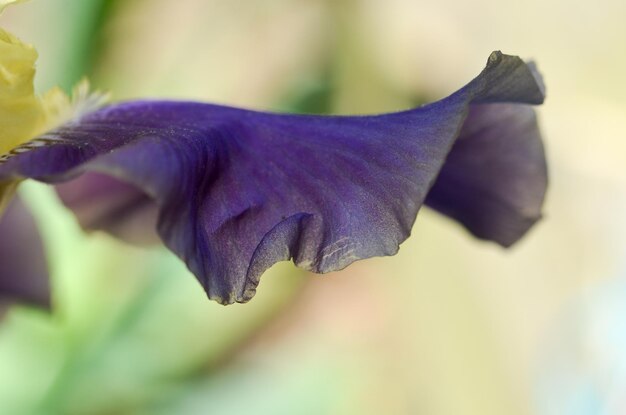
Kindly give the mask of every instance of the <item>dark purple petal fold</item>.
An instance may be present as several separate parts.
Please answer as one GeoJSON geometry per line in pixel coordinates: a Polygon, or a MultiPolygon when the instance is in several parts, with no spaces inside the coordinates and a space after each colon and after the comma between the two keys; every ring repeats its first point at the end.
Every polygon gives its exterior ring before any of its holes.
{"type": "Polygon", "coordinates": [[[21,200],[17,196],[10,203],[0,218],[0,302],[22,302],[48,308],[50,304],[50,290],[46,260],[42,243],[34,219],[21,200]]]}
{"type": "Polygon", "coordinates": [[[541,208],[547,185],[547,169],[542,142],[534,110],[528,106],[513,104],[482,104],[472,105],[458,138],[426,199],[427,205],[459,221],[475,236],[494,241],[507,247],[519,240],[541,217],[541,208]]]}
{"type": "Polygon", "coordinates": [[[128,102],[109,106],[37,139],[48,144],[17,155],[0,166],[0,179],[28,177],[50,183],[70,182],[59,191],[65,203],[76,211],[83,227],[106,230],[128,239],[134,233],[123,231],[146,211],[156,219],[158,234],[167,246],[181,257],[202,283],[209,297],[222,303],[245,302],[254,295],[262,272],[277,261],[292,259],[300,267],[320,273],[341,269],[358,259],[394,254],[409,235],[417,213],[435,182],[434,193],[427,199],[436,209],[462,222],[472,233],[508,246],[520,237],[539,216],[546,185],[544,156],[534,117],[529,117],[529,104],[543,103],[543,86],[534,67],[515,57],[493,52],[484,71],[468,85],[443,100],[409,111],[373,116],[310,116],[264,113],[201,103],[150,101],[128,102]]]}

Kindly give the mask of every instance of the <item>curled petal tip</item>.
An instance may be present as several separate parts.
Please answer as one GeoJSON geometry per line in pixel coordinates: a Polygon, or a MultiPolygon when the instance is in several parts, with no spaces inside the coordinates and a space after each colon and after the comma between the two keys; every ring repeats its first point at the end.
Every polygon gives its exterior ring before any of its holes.
{"type": "Polygon", "coordinates": [[[517,56],[503,54],[499,51],[493,51],[489,57],[485,68],[478,77],[471,82],[467,87],[475,97],[471,100],[475,103],[486,103],[507,102],[524,103],[534,105],[542,104],[545,96],[545,87],[541,76],[534,63],[527,63],[517,56]]]}
{"type": "Polygon", "coordinates": [[[541,217],[548,181],[545,153],[534,110],[527,105],[509,104],[483,104],[470,107],[468,115],[440,173],[426,200],[428,205],[458,221],[477,237],[493,241],[505,247],[509,247],[522,238],[541,217]]]}
{"type": "Polygon", "coordinates": [[[486,66],[487,68],[492,67],[498,64],[503,58],[504,54],[499,50],[495,51],[493,51],[490,55],[487,60],[486,66]]]}

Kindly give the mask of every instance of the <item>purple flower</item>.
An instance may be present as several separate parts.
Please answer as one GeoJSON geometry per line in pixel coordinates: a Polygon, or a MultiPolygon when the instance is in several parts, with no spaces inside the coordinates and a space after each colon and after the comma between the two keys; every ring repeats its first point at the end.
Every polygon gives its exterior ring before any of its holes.
{"type": "Polygon", "coordinates": [[[547,182],[545,156],[534,113],[527,104],[542,104],[544,97],[543,85],[533,65],[495,51],[489,58],[486,69],[469,84],[441,101],[408,111],[372,116],[320,116],[265,113],[195,102],[139,101],[116,104],[78,116],[5,154],[0,165],[0,183],[30,178],[57,186],[62,199],[86,229],[100,229],[136,243],[146,239],[145,229],[153,228],[164,244],[181,258],[201,282],[209,297],[223,304],[248,301],[254,295],[262,273],[275,262],[291,259],[301,268],[320,273],[342,269],[358,259],[394,254],[409,235],[418,211],[424,203],[453,218],[478,237],[509,246],[518,240],[540,217],[547,182]]]}
{"type": "Polygon", "coordinates": [[[32,217],[19,198],[14,198],[4,212],[0,220],[0,306],[4,302],[20,301],[44,307],[48,307],[50,303],[50,291],[45,257],[43,251],[43,246],[32,217]]]}

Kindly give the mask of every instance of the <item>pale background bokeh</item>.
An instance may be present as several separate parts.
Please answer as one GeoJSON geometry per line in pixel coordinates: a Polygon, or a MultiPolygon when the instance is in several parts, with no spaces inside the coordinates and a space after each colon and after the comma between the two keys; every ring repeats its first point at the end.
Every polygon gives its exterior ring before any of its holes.
{"type": "Polygon", "coordinates": [[[411,237],[396,256],[358,262],[344,271],[320,277],[304,275],[286,263],[267,272],[252,303],[225,308],[208,302],[192,276],[165,249],[143,250],[123,245],[103,235],[84,236],[46,188],[31,184],[25,193],[42,225],[54,273],[56,307],[52,317],[15,307],[0,329],[0,413],[31,413],[106,414],[425,414],[429,415],[624,414],[618,398],[626,393],[626,354],[614,346],[626,315],[626,294],[619,280],[626,278],[626,81],[626,3],[622,0],[585,1],[403,0],[127,0],[121,1],[35,0],[7,11],[0,22],[40,50],[38,87],[42,90],[59,83],[67,87],[85,71],[97,87],[111,90],[115,99],[162,97],[202,100],[262,109],[290,109],[294,102],[317,92],[329,95],[328,110],[337,113],[368,113],[403,109],[415,103],[441,98],[466,83],[481,70],[492,49],[536,60],[547,84],[548,99],[538,110],[548,155],[551,181],[543,221],[510,251],[474,239],[457,225],[426,208],[420,213],[411,237]],[[614,307],[603,313],[607,292],[614,307]]]}

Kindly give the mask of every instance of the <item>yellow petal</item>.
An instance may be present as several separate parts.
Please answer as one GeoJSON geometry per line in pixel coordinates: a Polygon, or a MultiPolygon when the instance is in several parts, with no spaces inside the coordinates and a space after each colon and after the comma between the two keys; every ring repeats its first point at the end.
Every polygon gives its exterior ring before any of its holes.
{"type": "Polygon", "coordinates": [[[22,42],[17,38],[4,30],[0,29],[0,154],[3,154],[15,147],[31,139],[44,121],[44,115],[41,103],[34,94],[33,80],[35,73],[35,62],[37,58],[37,53],[33,47],[22,42]]]}
{"type": "Polygon", "coordinates": [[[98,109],[108,101],[110,95],[97,91],[90,91],[90,86],[88,80],[84,78],[73,88],[71,97],[58,87],[53,88],[41,97],[40,100],[43,110],[44,120],[38,131],[36,131],[36,135],[43,133],[67,122],[71,120],[77,120],[83,115],[98,109]]]}
{"type": "Polygon", "coordinates": [[[66,122],[98,108],[107,100],[107,95],[96,92],[92,94],[89,90],[89,83],[85,80],[81,81],[74,89],[71,98],[59,88],[54,88],[41,97],[35,96],[33,83],[35,72],[35,62],[38,55],[32,46],[24,43],[14,36],[0,28],[0,159],[12,150],[37,136],[66,122]]]}
{"type": "Polygon", "coordinates": [[[29,0],[0,0],[0,12],[1,14],[4,9],[4,8],[12,4],[16,3],[20,3],[29,0]]]}
{"type": "MultiPolygon", "coordinates": [[[[4,30],[0,29],[0,163],[26,148],[17,148],[39,135],[69,120],[78,118],[85,113],[95,110],[107,100],[106,94],[89,92],[89,83],[85,80],[80,82],[74,89],[71,99],[59,88],[54,88],[42,97],[37,97],[34,92],[35,63],[38,55],[35,49],[4,30]]],[[[12,179],[0,182],[0,216],[7,203],[21,179],[12,179]]],[[[0,0],[0,13],[10,4],[22,2],[27,0],[0,0]]]]}

